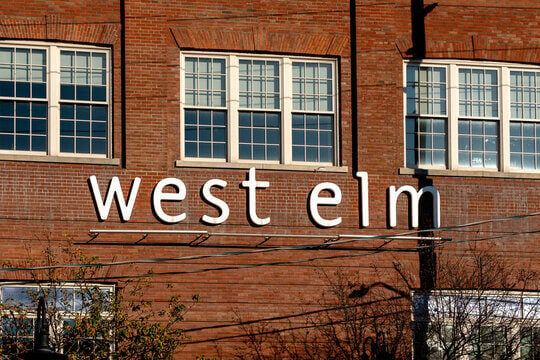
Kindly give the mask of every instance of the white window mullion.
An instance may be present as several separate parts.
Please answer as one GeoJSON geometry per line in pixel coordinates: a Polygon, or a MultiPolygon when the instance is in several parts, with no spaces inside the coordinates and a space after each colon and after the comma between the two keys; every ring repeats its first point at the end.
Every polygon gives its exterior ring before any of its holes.
{"type": "Polygon", "coordinates": [[[48,153],[53,156],[58,155],[60,151],[60,49],[56,46],[51,46],[49,50],[49,72],[48,76],[49,106],[48,133],[47,132],[48,146],[48,153]]]}
{"type": "MultiPolygon", "coordinates": [[[[185,99],[185,93],[186,81],[184,80],[180,86],[184,88],[180,90],[180,135],[181,133],[180,140],[180,158],[183,159],[186,157],[185,152],[185,104],[186,106],[185,99]]],[[[186,79],[185,78],[185,57],[181,55],[180,64],[180,79],[186,79]]]]}
{"type": "Polygon", "coordinates": [[[113,151],[112,140],[113,136],[112,127],[113,129],[112,122],[113,117],[112,106],[112,85],[113,81],[112,66],[111,56],[109,52],[107,52],[106,57],[106,79],[107,83],[106,90],[106,96],[108,108],[107,131],[107,157],[112,159],[113,155],[113,151]]]}
{"type": "MultiPolygon", "coordinates": [[[[338,79],[338,71],[337,64],[333,62],[332,67],[332,96],[334,121],[333,138],[334,144],[333,161],[333,165],[339,165],[341,155],[340,151],[341,147],[339,135],[340,128],[339,115],[339,103],[337,94],[339,90],[338,79]]],[[[357,121],[357,119],[353,119],[353,121],[357,121]]],[[[405,83],[406,85],[406,78],[405,83]]]]}
{"type": "Polygon", "coordinates": [[[281,161],[285,164],[292,164],[292,107],[293,109],[292,100],[292,62],[290,58],[284,58],[282,64],[282,76],[281,80],[282,102],[282,113],[281,136],[281,161]]]}
{"type": "Polygon", "coordinates": [[[500,152],[501,170],[507,173],[510,169],[510,111],[510,69],[504,66],[501,71],[501,86],[499,103],[500,105],[500,152]]]}
{"type": "Polygon", "coordinates": [[[449,90],[448,99],[448,121],[447,125],[448,129],[448,165],[449,169],[453,170],[457,169],[459,165],[458,158],[458,130],[459,108],[459,75],[457,66],[452,63],[449,67],[448,86],[449,90]]]}
{"type": "Polygon", "coordinates": [[[239,158],[239,138],[238,134],[239,130],[238,125],[239,111],[239,61],[237,56],[231,55],[229,58],[227,83],[228,91],[228,111],[227,115],[228,119],[228,143],[227,145],[228,161],[233,162],[237,162],[239,158]]]}

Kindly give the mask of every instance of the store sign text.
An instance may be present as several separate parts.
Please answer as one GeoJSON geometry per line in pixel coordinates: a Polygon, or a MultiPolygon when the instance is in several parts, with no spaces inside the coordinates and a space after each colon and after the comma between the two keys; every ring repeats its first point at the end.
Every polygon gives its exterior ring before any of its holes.
{"type": "MultiPolygon", "coordinates": [[[[122,221],[129,221],[134,207],[141,181],[137,176],[132,182],[126,203],[118,176],[112,178],[103,199],[96,177],[92,175],[89,179],[90,188],[99,221],[105,221],[108,217],[113,201],[117,203],[120,217],[122,221]]],[[[389,186],[387,210],[390,227],[395,227],[397,223],[397,201],[400,194],[407,194],[410,202],[410,211],[409,215],[412,228],[418,227],[418,213],[420,198],[426,193],[431,193],[433,201],[433,216],[435,227],[440,227],[440,194],[433,186],[427,186],[417,191],[414,187],[407,185],[397,189],[393,186],[389,186]]],[[[165,212],[162,206],[163,201],[181,202],[186,198],[187,190],[183,181],[176,178],[164,178],[153,188],[151,205],[155,216],[164,223],[169,224],[179,223],[186,218],[186,213],[174,214],[169,214],[165,212]],[[166,187],[174,188],[174,192],[163,192],[166,187]]],[[[340,204],[342,199],[342,193],[340,188],[336,183],[325,182],[317,185],[313,188],[308,197],[308,208],[309,216],[316,225],[327,228],[339,225],[342,221],[341,216],[330,219],[324,218],[319,211],[319,206],[336,206],[340,204]],[[331,196],[320,196],[326,192],[331,196]]],[[[228,204],[211,193],[212,188],[221,189],[227,187],[227,182],[220,179],[210,179],[201,188],[201,198],[219,211],[219,216],[202,215],[200,221],[209,225],[218,225],[223,223],[228,219],[230,212],[228,204]]],[[[268,225],[272,219],[268,216],[262,218],[257,211],[257,190],[270,187],[270,182],[256,180],[256,168],[250,168],[247,179],[240,184],[247,190],[248,216],[250,223],[260,226],[268,225]]],[[[369,215],[368,174],[364,172],[357,172],[356,177],[360,180],[361,196],[361,216],[360,223],[363,228],[369,226],[369,215]]]]}

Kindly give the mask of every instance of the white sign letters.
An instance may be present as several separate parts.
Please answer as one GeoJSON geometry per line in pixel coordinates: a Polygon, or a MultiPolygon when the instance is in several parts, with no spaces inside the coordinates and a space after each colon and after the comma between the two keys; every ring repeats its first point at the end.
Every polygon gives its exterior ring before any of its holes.
{"type": "MultiPolygon", "coordinates": [[[[137,176],[132,182],[126,204],[118,177],[113,177],[106,192],[104,202],[95,176],[90,176],[89,181],[91,194],[95,205],[98,218],[101,222],[107,220],[112,203],[116,199],[119,211],[119,215],[122,221],[129,221],[134,207],[141,180],[137,176]]],[[[397,202],[400,194],[407,193],[410,203],[410,218],[412,227],[417,229],[418,225],[419,204],[421,197],[429,192],[433,202],[433,221],[436,228],[440,227],[440,194],[433,186],[426,186],[419,190],[409,185],[405,185],[396,190],[395,186],[390,186],[388,192],[388,201],[389,227],[397,227],[397,202]]],[[[157,219],[166,224],[174,224],[183,221],[186,217],[186,213],[169,215],[163,210],[162,201],[182,202],[186,197],[187,193],[186,185],[180,179],[172,178],[164,178],[154,187],[152,195],[152,208],[157,219]],[[163,192],[166,187],[174,188],[174,192],[163,192]]],[[[326,228],[338,226],[342,221],[341,216],[330,219],[323,217],[319,211],[319,206],[338,206],[342,200],[342,193],[340,188],[336,183],[325,182],[316,185],[308,195],[308,210],[310,218],[317,226],[326,228]],[[321,192],[327,192],[331,196],[321,196],[321,192]]],[[[217,225],[222,224],[228,219],[230,212],[228,204],[211,193],[212,188],[222,189],[227,186],[227,182],[220,179],[210,179],[202,186],[201,196],[204,201],[218,210],[219,216],[202,215],[200,221],[209,225],[217,225]]],[[[262,218],[257,215],[257,189],[267,189],[271,184],[267,181],[257,181],[255,168],[250,168],[246,180],[241,182],[241,186],[247,190],[248,219],[253,225],[262,226],[269,224],[271,220],[270,216],[262,218]]],[[[369,203],[368,176],[367,172],[358,172],[354,175],[359,179],[360,187],[361,227],[369,227],[369,203]]]]}

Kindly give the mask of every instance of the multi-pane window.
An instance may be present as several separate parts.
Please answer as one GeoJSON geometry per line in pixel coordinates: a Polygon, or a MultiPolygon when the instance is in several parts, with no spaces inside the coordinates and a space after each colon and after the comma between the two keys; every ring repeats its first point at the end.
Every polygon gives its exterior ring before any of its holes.
{"type": "Polygon", "coordinates": [[[510,103],[511,107],[510,138],[510,166],[515,169],[540,170],[540,72],[526,71],[510,71],[510,103]]]}
{"type": "Polygon", "coordinates": [[[78,51],[69,51],[61,50],[60,55],[61,74],[60,97],[60,152],[65,153],[98,154],[107,154],[107,124],[108,120],[106,54],[102,52],[78,51]]]}
{"type": "Polygon", "coordinates": [[[270,56],[251,56],[243,54],[212,54],[190,53],[182,56],[182,91],[181,95],[182,117],[182,145],[181,158],[187,160],[215,160],[231,162],[246,162],[261,161],[276,164],[335,164],[337,157],[335,142],[337,125],[336,66],[335,61],[329,60],[270,56]]]}
{"type": "Polygon", "coordinates": [[[0,150],[7,150],[43,152],[47,151],[47,131],[48,107],[46,79],[47,65],[46,49],[40,49],[17,47],[0,47],[0,150]]]}
{"type": "Polygon", "coordinates": [[[331,64],[318,63],[314,62],[299,62],[295,61],[293,64],[293,106],[294,110],[305,111],[333,111],[333,76],[331,64]]]}
{"type": "Polygon", "coordinates": [[[415,168],[472,169],[511,171],[540,171],[540,72],[537,66],[470,61],[457,61],[431,60],[419,63],[410,62],[405,65],[404,94],[405,106],[405,135],[406,139],[405,158],[407,166],[415,168]]]}
{"type": "Polygon", "coordinates": [[[293,62],[293,110],[292,121],[293,135],[292,139],[293,149],[292,157],[294,161],[307,162],[332,162],[334,143],[334,129],[333,100],[334,90],[332,66],[330,64],[310,62],[293,62]]]}
{"type": "Polygon", "coordinates": [[[226,159],[226,134],[227,130],[226,121],[227,114],[226,107],[226,64],[225,59],[198,57],[186,57],[185,62],[185,106],[184,114],[185,156],[196,158],[226,159]]]}
{"type": "Polygon", "coordinates": [[[114,290],[113,286],[97,285],[77,285],[71,286],[39,285],[16,285],[6,284],[0,286],[0,353],[15,355],[16,352],[21,350],[21,346],[29,350],[32,346],[36,316],[37,300],[39,296],[44,296],[49,310],[54,313],[54,322],[49,324],[51,331],[50,338],[55,351],[84,353],[84,347],[89,348],[101,347],[106,354],[111,348],[112,344],[102,338],[78,338],[73,336],[77,318],[90,316],[93,301],[101,301],[106,302],[110,300],[114,290]]]}
{"type": "Polygon", "coordinates": [[[459,75],[459,143],[458,147],[459,155],[459,165],[466,167],[497,168],[498,164],[498,123],[494,121],[488,121],[484,119],[498,119],[498,76],[496,70],[491,70],[471,68],[459,68],[459,75]]]}
{"type": "Polygon", "coordinates": [[[49,155],[69,155],[107,157],[110,153],[110,114],[109,54],[108,50],[89,47],[78,49],[65,45],[26,43],[13,43],[7,42],[0,43],[0,153],[11,153],[49,155]]]}
{"type": "Polygon", "coordinates": [[[446,166],[446,125],[447,121],[446,68],[426,66],[414,67],[409,66],[407,70],[407,97],[406,142],[407,146],[406,151],[407,164],[411,166],[417,165],[440,166],[446,166]]]}
{"type": "Polygon", "coordinates": [[[280,78],[279,61],[240,59],[239,64],[239,128],[239,158],[247,160],[271,160],[278,161],[280,157],[280,131],[281,127],[280,112],[275,110],[280,110],[280,78]],[[263,109],[267,111],[251,111],[247,109],[263,109]]]}
{"type": "Polygon", "coordinates": [[[521,359],[533,360],[540,359],[540,298],[538,293],[514,291],[461,290],[444,290],[432,292],[428,295],[423,293],[413,294],[413,326],[415,341],[425,339],[428,350],[427,358],[433,360],[456,359],[468,360],[501,359],[516,360],[521,359]]]}

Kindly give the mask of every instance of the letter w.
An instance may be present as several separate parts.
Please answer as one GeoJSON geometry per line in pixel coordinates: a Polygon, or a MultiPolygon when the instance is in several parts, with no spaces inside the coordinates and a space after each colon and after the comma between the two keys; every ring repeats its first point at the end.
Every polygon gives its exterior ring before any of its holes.
{"type": "Polygon", "coordinates": [[[97,211],[99,220],[104,222],[108,217],[110,208],[115,197],[118,208],[120,217],[122,221],[129,221],[134,206],[141,180],[138,176],[133,181],[128,196],[128,203],[125,202],[119,179],[118,177],[113,177],[110,182],[106,195],[106,199],[104,203],[100,192],[96,176],[92,175],[89,179],[93,200],[97,211]]]}

